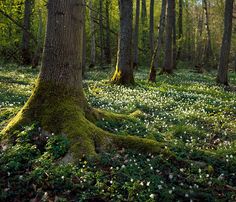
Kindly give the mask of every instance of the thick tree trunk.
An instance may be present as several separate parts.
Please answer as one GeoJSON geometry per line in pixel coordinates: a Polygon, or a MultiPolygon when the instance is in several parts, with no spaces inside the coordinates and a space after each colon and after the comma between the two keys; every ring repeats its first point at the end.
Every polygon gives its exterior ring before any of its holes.
{"type": "Polygon", "coordinates": [[[135,23],[133,44],[133,65],[134,69],[138,67],[138,50],[139,34],[139,25],[140,9],[140,0],[136,0],[136,8],[135,23]]]}
{"type": "Polygon", "coordinates": [[[162,49],[164,38],[165,23],[166,15],[166,5],[167,1],[166,0],[162,0],[162,4],[160,20],[159,25],[159,33],[156,47],[153,56],[152,54],[152,59],[151,64],[149,76],[149,81],[154,82],[156,81],[156,73],[159,65],[157,64],[160,63],[161,57],[162,49]]]}
{"type": "Polygon", "coordinates": [[[25,65],[29,65],[31,64],[31,60],[30,43],[30,37],[29,32],[31,25],[31,16],[32,12],[33,2],[32,0],[25,0],[24,6],[25,4],[24,13],[23,25],[24,27],[22,39],[22,64],[25,65]]]}
{"type": "MultiPolygon", "coordinates": [[[[91,122],[101,118],[110,119],[119,121],[128,117],[123,115],[115,115],[111,113],[92,109],[87,105],[82,86],[82,54],[84,26],[84,11],[85,5],[83,0],[62,0],[58,1],[52,0],[48,0],[48,16],[46,38],[41,71],[33,93],[27,102],[18,114],[11,121],[1,134],[0,146],[6,146],[10,143],[14,144],[15,136],[14,130],[21,130],[23,126],[34,123],[40,124],[43,133],[48,135],[52,133],[64,135],[70,141],[70,147],[68,153],[61,161],[64,162],[73,162],[78,160],[84,155],[88,157],[95,157],[102,151],[115,148],[118,149],[125,148],[133,149],[139,152],[152,153],[161,153],[169,157],[173,156],[164,145],[154,141],[138,137],[113,135],[97,127],[91,122]]],[[[132,15],[130,11],[132,8],[132,1],[128,0],[121,0],[121,16],[132,25],[132,15]]],[[[128,26],[127,26],[122,26],[122,35],[128,26]]],[[[130,118],[135,116],[131,113],[130,118]]]]}
{"type": "Polygon", "coordinates": [[[106,0],[106,10],[105,8],[106,12],[106,42],[105,53],[104,51],[105,55],[106,61],[107,64],[111,64],[111,51],[110,36],[110,18],[109,14],[110,15],[109,11],[110,5],[110,0],[106,0]]]}
{"type": "Polygon", "coordinates": [[[179,43],[177,56],[177,60],[179,60],[181,56],[182,45],[183,29],[183,0],[179,0],[179,9],[178,24],[178,39],[179,43]]]}
{"type": "Polygon", "coordinates": [[[150,0],[150,14],[149,29],[149,39],[150,55],[152,56],[154,52],[154,0],[150,0]]]}
{"type": "Polygon", "coordinates": [[[41,58],[43,47],[43,26],[42,15],[42,11],[40,10],[38,11],[39,23],[38,28],[37,45],[36,49],[32,62],[32,68],[36,68],[39,64],[41,58]]]}
{"type": "Polygon", "coordinates": [[[133,84],[134,82],[133,70],[132,63],[132,17],[133,19],[132,10],[132,1],[128,0],[120,0],[120,32],[118,48],[116,70],[112,78],[112,82],[118,84],[133,84]]]}
{"type": "Polygon", "coordinates": [[[226,85],[227,86],[229,85],[228,78],[228,67],[231,44],[232,28],[233,6],[234,0],[226,0],[225,5],[224,27],[224,34],[222,42],[220,57],[219,65],[218,70],[217,82],[220,84],[226,85]]]}
{"type": "Polygon", "coordinates": [[[93,17],[94,19],[93,12],[93,1],[91,0],[89,0],[89,10],[90,26],[90,31],[91,45],[90,62],[90,63],[89,67],[91,68],[95,66],[96,62],[96,47],[95,34],[94,21],[93,17]]]}
{"type": "Polygon", "coordinates": [[[173,72],[173,48],[172,43],[173,29],[174,15],[174,11],[175,5],[174,7],[175,1],[176,0],[168,0],[167,18],[166,35],[166,44],[165,49],[164,64],[164,68],[163,66],[162,72],[165,73],[172,74],[173,72]]]}

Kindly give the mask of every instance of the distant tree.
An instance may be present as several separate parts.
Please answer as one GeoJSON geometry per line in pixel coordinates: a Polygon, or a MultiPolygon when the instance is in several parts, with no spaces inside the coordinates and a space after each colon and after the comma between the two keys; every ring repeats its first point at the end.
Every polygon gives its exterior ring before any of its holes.
{"type": "Polygon", "coordinates": [[[149,39],[150,55],[152,56],[154,52],[154,0],[150,0],[150,14],[149,29],[149,39]]]}
{"type": "Polygon", "coordinates": [[[111,63],[111,48],[110,37],[111,39],[110,34],[110,11],[109,13],[110,9],[110,2],[111,4],[110,0],[106,0],[105,5],[106,21],[106,42],[104,54],[105,54],[106,63],[109,64],[111,63]]]}
{"type": "Polygon", "coordinates": [[[117,56],[117,63],[115,72],[111,80],[113,83],[120,84],[134,84],[134,80],[132,62],[132,20],[133,16],[132,11],[132,5],[133,5],[132,1],[128,0],[119,0],[120,14],[120,29],[119,40],[117,56]]]}
{"type": "Polygon", "coordinates": [[[140,10],[140,0],[136,0],[136,6],[135,23],[134,33],[133,42],[133,68],[136,68],[138,65],[138,52],[139,36],[139,26],[140,10]]]}
{"type": "Polygon", "coordinates": [[[157,42],[156,47],[152,56],[151,67],[150,65],[149,81],[154,82],[156,81],[156,75],[158,68],[158,63],[160,63],[162,50],[164,38],[165,23],[166,19],[166,5],[167,1],[166,0],[162,0],[161,17],[160,15],[159,30],[158,38],[157,42]]]}
{"type": "Polygon", "coordinates": [[[173,18],[173,23],[172,25],[173,29],[173,69],[176,69],[177,67],[177,42],[176,27],[176,6],[174,3],[173,13],[174,11],[173,18]]]}
{"type": "Polygon", "coordinates": [[[24,13],[23,26],[24,26],[22,38],[22,63],[25,65],[30,65],[32,61],[31,57],[30,44],[30,35],[29,33],[31,25],[31,18],[34,1],[35,0],[25,0],[24,5],[25,5],[24,9],[24,13]]]}
{"type": "Polygon", "coordinates": [[[232,28],[233,10],[233,6],[234,0],[226,0],[225,5],[224,24],[224,32],[221,49],[220,56],[219,66],[218,69],[217,81],[220,85],[221,84],[228,86],[229,85],[228,72],[228,67],[229,59],[231,44],[232,28]]]}
{"type": "Polygon", "coordinates": [[[179,43],[177,56],[177,60],[180,59],[182,47],[182,43],[183,31],[183,0],[179,0],[179,4],[178,9],[179,7],[178,20],[178,39],[179,43]]]}
{"type": "Polygon", "coordinates": [[[165,46],[164,67],[163,65],[162,72],[162,73],[166,73],[171,74],[173,73],[173,48],[172,44],[173,40],[173,30],[174,14],[175,4],[175,0],[168,0],[167,17],[166,35],[165,46]]]}
{"type": "Polygon", "coordinates": [[[90,50],[91,50],[90,55],[90,63],[89,67],[91,68],[95,66],[96,62],[96,46],[95,29],[94,25],[93,4],[93,0],[89,0],[89,10],[90,26],[90,35],[91,43],[90,41],[91,45],[90,50]]]}

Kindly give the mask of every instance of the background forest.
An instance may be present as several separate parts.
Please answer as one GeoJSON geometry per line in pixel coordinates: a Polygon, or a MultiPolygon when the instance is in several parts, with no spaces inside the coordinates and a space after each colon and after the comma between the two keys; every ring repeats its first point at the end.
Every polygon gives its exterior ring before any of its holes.
{"type": "Polygon", "coordinates": [[[85,0],[8,0],[0,0],[0,197],[0,201],[88,201],[92,202],[107,201],[210,201],[236,201],[236,104],[235,100],[236,78],[236,2],[231,0],[85,0]]]}

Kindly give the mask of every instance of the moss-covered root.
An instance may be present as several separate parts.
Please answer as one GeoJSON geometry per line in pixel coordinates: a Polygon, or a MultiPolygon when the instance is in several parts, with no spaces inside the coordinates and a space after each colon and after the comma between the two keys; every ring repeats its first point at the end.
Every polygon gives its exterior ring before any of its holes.
{"type": "Polygon", "coordinates": [[[94,122],[102,120],[114,121],[129,120],[136,120],[136,118],[141,117],[143,116],[143,112],[139,110],[137,110],[127,115],[125,114],[120,114],[106,111],[94,108],[93,109],[89,109],[89,110],[86,114],[86,118],[91,121],[94,122]]]}

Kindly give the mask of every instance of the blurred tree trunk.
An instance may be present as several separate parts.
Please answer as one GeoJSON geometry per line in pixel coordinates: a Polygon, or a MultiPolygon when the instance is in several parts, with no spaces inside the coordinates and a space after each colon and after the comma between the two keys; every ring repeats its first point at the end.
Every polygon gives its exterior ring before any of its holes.
{"type": "Polygon", "coordinates": [[[43,24],[42,15],[42,11],[43,10],[39,9],[38,14],[38,19],[39,23],[38,28],[37,41],[37,45],[36,49],[32,62],[32,68],[36,68],[38,66],[41,59],[41,57],[43,49],[43,24]]]}
{"type": "Polygon", "coordinates": [[[207,41],[205,49],[204,60],[205,63],[208,68],[210,64],[210,60],[212,59],[213,55],[212,45],[211,40],[211,32],[209,22],[210,22],[209,15],[208,6],[208,2],[207,0],[203,0],[203,7],[205,14],[206,25],[207,37],[207,41]]]}
{"type": "Polygon", "coordinates": [[[229,85],[228,78],[228,67],[229,59],[231,44],[232,28],[233,10],[233,6],[234,0],[226,0],[225,5],[224,27],[224,32],[221,49],[219,65],[218,70],[217,81],[220,85],[221,84],[228,86],[229,85]]]}
{"type": "Polygon", "coordinates": [[[177,60],[179,60],[181,56],[182,45],[183,29],[183,0],[179,0],[179,9],[178,24],[178,39],[179,43],[177,56],[177,60]]]}
{"type": "Polygon", "coordinates": [[[32,61],[31,60],[30,42],[30,36],[29,32],[31,28],[31,18],[33,6],[34,3],[33,0],[25,0],[24,5],[24,13],[23,26],[24,28],[22,38],[22,64],[25,65],[30,65],[32,61]]]}
{"type": "Polygon", "coordinates": [[[173,69],[176,69],[177,67],[177,43],[176,39],[177,41],[176,32],[176,6],[174,2],[174,6],[173,13],[174,11],[173,18],[173,25],[172,23],[173,31],[173,69]]]}
{"type": "Polygon", "coordinates": [[[140,9],[140,0],[136,0],[136,7],[135,24],[134,32],[133,49],[133,67],[134,69],[138,67],[138,52],[139,36],[139,25],[140,9]]]}
{"type": "Polygon", "coordinates": [[[142,7],[141,12],[141,26],[142,24],[141,29],[142,31],[141,36],[141,40],[143,49],[146,50],[148,41],[145,39],[147,39],[146,36],[146,29],[145,31],[147,24],[147,7],[146,2],[147,4],[146,0],[141,0],[142,7]]]}
{"type": "Polygon", "coordinates": [[[162,5],[160,18],[159,25],[159,31],[157,43],[156,47],[152,56],[152,58],[150,70],[149,77],[149,81],[154,82],[156,81],[156,73],[161,60],[162,46],[163,48],[164,38],[165,23],[166,19],[166,6],[167,2],[166,0],[162,0],[162,5]]]}
{"type": "Polygon", "coordinates": [[[103,65],[104,61],[103,63],[104,57],[104,49],[103,34],[103,0],[99,0],[99,30],[100,46],[100,64],[103,65]]]}
{"type": "Polygon", "coordinates": [[[89,10],[90,26],[90,31],[91,45],[90,62],[90,63],[89,67],[91,68],[95,66],[96,62],[96,43],[95,34],[94,21],[93,17],[94,19],[93,10],[93,0],[89,0],[89,10]]]}
{"type": "Polygon", "coordinates": [[[174,18],[175,0],[168,0],[167,17],[166,35],[165,48],[164,65],[162,69],[162,73],[166,73],[171,74],[173,73],[173,48],[172,44],[173,40],[172,35],[173,37],[173,26],[174,18]]]}
{"type": "Polygon", "coordinates": [[[111,64],[111,51],[110,36],[110,15],[109,17],[110,13],[109,11],[110,7],[110,0],[106,0],[106,10],[105,8],[106,14],[106,42],[105,53],[104,51],[105,55],[106,61],[107,64],[111,64]]]}
{"type": "Polygon", "coordinates": [[[118,48],[117,57],[117,61],[116,70],[112,78],[112,82],[118,84],[134,84],[134,80],[132,62],[132,22],[133,16],[132,12],[133,8],[133,4],[131,0],[119,0],[120,10],[120,30],[118,48]]]}
{"type": "Polygon", "coordinates": [[[150,15],[149,30],[149,39],[150,55],[152,56],[154,52],[154,0],[150,0],[150,15]]]}

